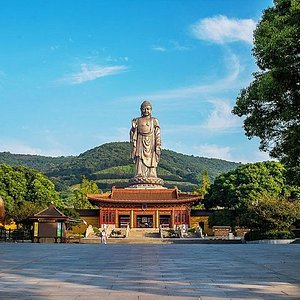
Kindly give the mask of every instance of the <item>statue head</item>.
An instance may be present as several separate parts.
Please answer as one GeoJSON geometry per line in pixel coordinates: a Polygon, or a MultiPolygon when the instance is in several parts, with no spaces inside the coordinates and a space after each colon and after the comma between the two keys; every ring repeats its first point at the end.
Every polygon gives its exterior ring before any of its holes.
{"type": "Polygon", "coordinates": [[[147,116],[151,115],[152,110],[152,106],[150,102],[146,100],[141,104],[141,108],[140,106],[142,116],[147,116]]]}
{"type": "Polygon", "coordinates": [[[142,108],[146,106],[150,106],[152,109],[152,107],[151,103],[147,100],[143,101],[143,103],[141,104],[141,108],[142,108]]]}

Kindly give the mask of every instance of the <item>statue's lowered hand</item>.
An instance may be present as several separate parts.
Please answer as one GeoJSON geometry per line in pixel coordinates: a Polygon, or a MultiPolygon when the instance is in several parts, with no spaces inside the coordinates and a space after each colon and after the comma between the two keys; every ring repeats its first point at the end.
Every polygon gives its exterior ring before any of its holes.
{"type": "Polygon", "coordinates": [[[161,155],[161,148],[160,147],[156,147],[156,155],[159,156],[161,155]]]}

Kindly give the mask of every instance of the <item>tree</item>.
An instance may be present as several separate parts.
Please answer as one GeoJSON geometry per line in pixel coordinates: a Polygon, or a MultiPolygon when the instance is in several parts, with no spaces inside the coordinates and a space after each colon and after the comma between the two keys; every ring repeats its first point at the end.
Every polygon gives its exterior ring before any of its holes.
{"type": "Polygon", "coordinates": [[[290,196],[291,189],[286,185],[285,174],[285,168],[278,162],[261,162],[252,164],[251,163],[240,166],[236,170],[223,174],[216,178],[207,195],[204,199],[205,208],[220,207],[230,209],[242,209],[248,202],[255,201],[263,196],[270,196],[275,197],[286,196],[290,196]]]}
{"type": "Polygon", "coordinates": [[[201,185],[197,186],[196,190],[195,188],[195,193],[200,194],[204,197],[208,192],[211,184],[210,181],[209,177],[208,172],[206,169],[201,175],[201,185]]]}
{"type": "Polygon", "coordinates": [[[24,167],[12,167],[8,165],[0,165],[0,195],[3,199],[5,203],[6,215],[12,218],[18,223],[20,223],[29,216],[41,209],[46,207],[51,202],[60,208],[62,204],[59,197],[59,193],[55,189],[54,184],[44,175],[36,170],[24,167]]]}
{"type": "Polygon", "coordinates": [[[261,20],[258,24],[254,33],[254,47],[253,52],[260,70],[254,74],[254,79],[250,85],[242,90],[233,109],[233,113],[241,117],[245,116],[244,125],[245,133],[250,138],[256,136],[260,138],[260,150],[269,151],[271,156],[278,159],[289,167],[291,172],[296,175],[291,176],[296,184],[300,185],[300,98],[300,4],[299,0],[274,0],[274,6],[265,10],[261,20]]]}
{"type": "Polygon", "coordinates": [[[19,224],[24,223],[27,218],[32,215],[42,210],[42,209],[46,207],[42,205],[41,206],[29,201],[24,201],[15,205],[10,213],[13,218],[13,219],[17,225],[18,228],[19,224]]]}
{"type": "Polygon", "coordinates": [[[228,226],[235,227],[237,224],[237,219],[236,212],[233,210],[224,209],[222,210],[217,210],[212,213],[213,214],[209,216],[209,218],[208,222],[210,227],[217,226],[228,226]]]}
{"type": "Polygon", "coordinates": [[[102,192],[98,187],[95,181],[89,180],[85,177],[83,177],[79,187],[74,190],[73,193],[70,194],[68,199],[67,200],[68,204],[73,206],[74,208],[79,209],[83,209],[94,208],[94,206],[89,202],[87,198],[87,194],[98,194],[102,192]]]}
{"type": "MultiPolygon", "coordinates": [[[[203,197],[208,193],[210,186],[211,185],[209,177],[208,172],[206,169],[201,175],[201,185],[197,186],[194,190],[195,195],[196,194],[200,194],[203,197]]],[[[193,207],[193,209],[197,209],[200,210],[204,209],[204,205],[202,202],[193,207]]]]}
{"type": "Polygon", "coordinates": [[[232,171],[217,177],[205,199],[204,200],[205,208],[223,208],[220,212],[214,214],[210,219],[210,224],[216,225],[226,220],[227,225],[231,225],[236,224],[250,228],[265,231],[272,229],[279,230],[286,230],[294,222],[300,218],[300,201],[296,200],[300,193],[299,187],[289,186],[286,182],[285,175],[286,171],[282,164],[278,162],[271,162],[269,161],[243,165],[232,171]]]}
{"type": "Polygon", "coordinates": [[[0,194],[4,201],[6,210],[6,214],[10,214],[14,207],[15,203],[24,201],[25,196],[27,187],[26,184],[26,179],[24,173],[19,171],[8,165],[0,165],[0,194]]]}
{"type": "Polygon", "coordinates": [[[269,197],[263,197],[259,198],[255,201],[247,203],[247,207],[243,214],[240,217],[241,225],[245,226],[249,228],[265,232],[269,230],[289,230],[290,226],[296,221],[300,219],[300,201],[289,201],[283,198],[269,197]]]}

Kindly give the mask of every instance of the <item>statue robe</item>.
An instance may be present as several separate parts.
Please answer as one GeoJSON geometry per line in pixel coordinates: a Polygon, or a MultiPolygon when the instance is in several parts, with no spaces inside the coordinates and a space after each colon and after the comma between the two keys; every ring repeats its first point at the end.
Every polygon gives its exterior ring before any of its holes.
{"type": "Polygon", "coordinates": [[[149,177],[157,177],[156,170],[157,165],[159,160],[160,152],[161,143],[160,136],[160,129],[159,124],[157,119],[152,117],[141,117],[132,120],[132,127],[130,133],[130,139],[132,143],[132,157],[136,165],[136,176],[149,177]]]}

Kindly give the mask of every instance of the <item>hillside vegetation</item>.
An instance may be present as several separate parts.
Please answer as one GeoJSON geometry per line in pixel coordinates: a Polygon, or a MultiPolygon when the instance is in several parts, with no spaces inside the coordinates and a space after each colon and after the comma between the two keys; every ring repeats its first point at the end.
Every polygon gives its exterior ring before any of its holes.
{"type": "MultiPolygon", "coordinates": [[[[83,176],[89,179],[95,180],[100,188],[104,190],[110,189],[112,185],[121,186],[126,186],[128,179],[134,176],[134,165],[130,158],[130,143],[126,142],[115,142],[101,145],[85,152],[78,156],[58,157],[49,157],[33,155],[28,155],[12,154],[8,152],[0,153],[0,164],[7,164],[13,166],[21,165],[36,169],[42,172],[54,181],[59,190],[63,190],[69,186],[77,184],[81,181],[83,176]]],[[[182,154],[169,150],[163,150],[158,169],[158,176],[164,179],[166,187],[176,185],[183,191],[192,191],[195,186],[200,183],[203,171],[207,170],[210,178],[213,181],[215,177],[222,173],[235,169],[239,164],[223,160],[191,156],[182,154]]]]}

